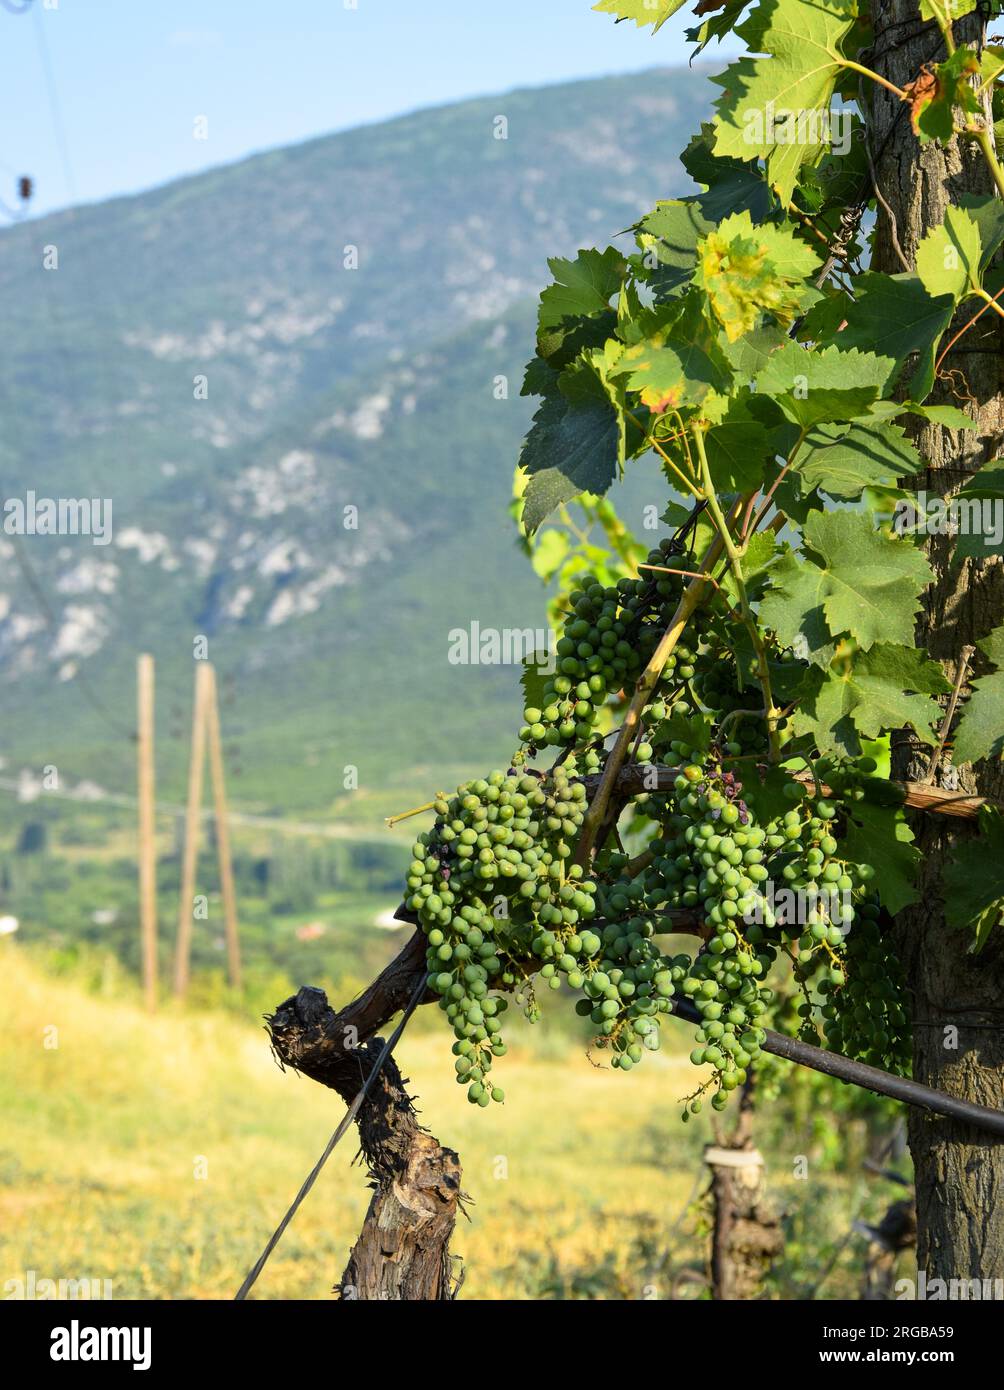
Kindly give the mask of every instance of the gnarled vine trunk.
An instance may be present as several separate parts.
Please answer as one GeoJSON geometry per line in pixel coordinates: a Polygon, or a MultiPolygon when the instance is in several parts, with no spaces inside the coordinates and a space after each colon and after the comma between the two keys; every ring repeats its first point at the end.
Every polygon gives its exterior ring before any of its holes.
{"type": "MultiPolygon", "coordinates": [[[[915,1077],[925,1084],[996,1109],[1004,1109],[1004,946],[999,932],[979,957],[968,954],[969,939],[946,924],[940,880],[958,842],[976,831],[943,817],[917,817],[913,823],[923,858],[921,901],[901,914],[897,924],[912,994],[915,1077]]],[[[916,1171],[919,1269],[933,1279],[1004,1277],[1004,1142],[954,1121],[913,1110],[910,1119],[910,1140],[916,1171]]],[[[874,268],[893,275],[905,270],[896,246],[911,269],[923,234],[944,222],[946,208],[968,193],[987,194],[994,189],[978,148],[970,141],[920,145],[911,128],[907,106],[886,90],[874,87],[867,119],[878,185],[891,213],[880,210],[874,268]]],[[[946,357],[931,400],[962,405],[977,423],[977,431],[960,433],[918,420],[912,433],[929,470],[919,485],[938,496],[957,491],[980,465],[999,454],[1004,433],[1001,318],[988,311],[946,357]]],[[[918,623],[917,642],[929,648],[953,682],[964,652],[1004,620],[1004,572],[999,561],[954,563],[952,537],[931,537],[927,550],[936,576],[918,623]]],[[[875,38],[870,65],[901,88],[918,77],[924,65],[945,58],[937,28],[920,22],[916,0],[880,0],[873,8],[875,38]]],[[[942,786],[1000,798],[1004,785],[999,764],[957,770],[947,754],[941,758],[933,777],[942,786]]],[[[893,776],[912,781],[926,780],[931,753],[904,733],[895,738],[893,776]]],[[[954,26],[958,44],[983,42],[983,20],[975,13],[954,26]]],[[[975,313],[971,303],[961,311],[958,327],[975,313]]]]}
{"type": "MultiPolygon", "coordinates": [[[[336,1289],[341,1300],[451,1300],[456,1291],[449,1250],[461,1193],[460,1157],[422,1128],[393,1056],[386,1058],[356,1116],[361,1150],[366,1161],[374,1191],[364,1223],[336,1289]]],[[[405,1005],[424,975],[424,945],[418,936],[360,999],[336,1014],[322,990],[306,987],[278,1007],[268,1021],[273,1047],[280,1062],[335,1090],[350,1105],[360,1094],[382,1051],[382,1041],[371,1035],[405,1005]]]]}

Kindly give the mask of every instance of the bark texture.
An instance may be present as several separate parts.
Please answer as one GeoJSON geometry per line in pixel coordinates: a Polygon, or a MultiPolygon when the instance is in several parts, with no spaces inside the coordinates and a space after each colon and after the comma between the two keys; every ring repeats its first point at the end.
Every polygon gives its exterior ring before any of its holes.
{"type": "Polygon", "coordinates": [[[784,1240],[779,1214],[767,1197],[763,1159],[753,1142],[751,1093],[749,1087],[744,1091],[737,1127],[726,1141],[719,1131],[717,1144],[706,1147],[704,1157],[712,1176],[713,1227],[711,1241],[711,1277],[712,1297],[716,1300],[750,1300],[760,1296],[764,1279],[774,1261],[783,1252],[784,1240]]]}
{"type": "MultiPolygon", "coordinates": [[[[937,817],[916,817],[914,826],[924,859],[920,903],[902,914],[897,925],[912,993],[915,1079],[994,1109],[1004,1109],[1004,949],[999,932],[980,956],[969,955],[967,937],[946,925],[941,888],[942,873],[960,839],[977,833],[972,827],[937,817]]],[[[944,1279],[1004,1276],[1004,1142],[953,1120],[911,1111],[910,1140],[916,1170],[919,1268],[944,1279]]],[[[883,89],[872,88],[868,122],[878,184],[893,216],[880,210],[874,260],[876,269],[895,274],[905,270],[896,246],[911,269],[923,234],[944,221],[946,209],[969,193],[988,194],[994,188],[979,151],[971,141],[920,145],[910,128],[907,107],[883,89]]],[[[939,496],[956,492],[983,463],[999,455],[1004,431],[1000,317],[988,311],[944,360],[931,400],[961,405],[978,425],[977,432],[958,432],[917,421],[912,435],[928,468],[922,487],[939,496]]],[[[917,641],[942,662],[949,680],[954,680],[962,651],[1004,621],[1004,575],[999,561],[953,563],[953,538],[933,537],[927,547],[936,576],[918,623],[917,641]]],[[[900,87],[917,78],[925,63],[944,60],[944,49],[934,25],[920,23],[916,0],[876,0],[874,47],[865,61],[900,87]]],[[[932,780],[947,790],[1000,798],[1004,786],[1000,765],[956,769],[947,754],[941,758],[932,780]]],[[[927,781],[930,752],[901,734],[894,748],[893,775],[905,781],[927,781]]],[[[983,38],[983,19],[975,13],[955,25],[956,43],[980,45],[983,38]]],[[[970,303],[952,331],[976,312],[970,303]]],[[[978,657],[972,673],[982,672],[978,657]]]]}
{"type": "MultiPolygon", "coordinates": [[[[356,1116],[360,1143],[374,1190],[365,1221],[336,1290],[342,1300],[450,1300],[454,1295],[449,1248],[461,1194],[461,1166],[457,1153],[444,1146],[418,1123],[415,1109],[393,1057],[388,1057],[356,1116]]],[[[306,987],[280,1005],[268,1021],[273,1047],[280,1062],[335,1090],[350,1105],[365,1085],[381,1051],[382,1039],[369,1036],[408,1001],[416,987],[413,942],[358,1001],[336,1014],[322,990],[306,987]]]]}

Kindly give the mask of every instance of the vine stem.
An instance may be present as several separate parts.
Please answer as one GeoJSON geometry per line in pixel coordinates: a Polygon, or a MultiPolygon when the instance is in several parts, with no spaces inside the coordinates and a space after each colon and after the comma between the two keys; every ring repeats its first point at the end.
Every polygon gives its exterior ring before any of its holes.
{"type": "Polygon", "coordinates": [[[440,795],[428,802],[404,812],[399,813],[385,818],[386,825],[391,828],[398,823],[415,816],[429,811],[435,808],[436,800],[440,799],[440,795]]]}
{"type": "MultiPolygon", "coordinates": [[[[990,303],[984,303],[977,313],[960,328],[950,340],[940,354],[935,365],[935,371],[938,372],[945,358],[959,340],[977,321],[990,307],[990,303]]],[[[1004,292],[1004,285],[992,298],[992,302],[996,302],[1004,292]]]]}
{"type": "Polygon", "coordinates": [[[904,90],[872,70],[854,61],[842,58],[839,60],[841,66],[857,73],[879,84],[902,100],[906,100],[908,95],[904,90]]]}
{"type": "Polygon", "coordinates": [[[646,563],[638,565],[639,571],[647,570],[690,578],[700,578],[711,584],[722,599],[730,615],[734,619],[738,616],[728,599],[727,595],[717,580],[710,575],[704,576],[693,570],[675,568],[659,565],[651,565],[646,563]]]}
{"type": "Polygon", "coordinates": [[[803,425],[799,430],[799,436],[788,456],[784,465],[778,474],[766,495],[751,525],[748,522],[743,537],[744,545],[750,536],[759,529],[775,495],[778,488],[792,466],[797,455],[808,434],[808,430],[803,425]]]}
{"type": "Polygon", "coordinates": [[[961,650],[953,688],[940,733],[938,743],[930,760],[925,779],[927,781],[933,780],[938,764],[947,743],[952,722],[961,692],[967,676],[970,664],[976,650],[973,645],[967,644],[961,650]]]}
{"type": "Polygon", "coordinates": [[[998,302],[998,296],[991,296],[981,285],[974,288],[974,293],[984,301],[984,308],[992,308],[999,316],[1004,317],[1004,308],[998,302]]]}
{"type": "Polygon", "coordinates": [[[654,437],[649,436],[648,441],[660,456],[665,464],[677,477],[689,493],[698,501],[703,500],[703,496],[696,487],[693,481],[687,478],[654,437]]]}
{"type": "Polygon", "coordinates": [[[718,500],[711,475],[702,432],[698,426],[694,428],[695,444],[701,466],[703,485],[709,508],[717,526],[727,555],[738,595],[743,622],[749,633],[757,658],[758,676],[763,695],[771,757],[771,761],[776,761],[780,752],[777,724],[777,712],[773,698],[767,652],[748,599],[742,565],[742,549],[736,546],[718,500]]]}
{"type": "MultiPolygon", "coordinates": [[[[576,853],[576,863],[586,866],[595,844],[598,832],[606,817],[612,793],[643,711],[662,674],[664,667],[692,616],[711,589],[710,574],[725,551],[725,545],[720,531],[706,551],[697,575],[687,587],[671,620],[640,678],[613,747],[608,755],[601,780],[584,821],[576,853]]],[[[748,493],[733,507],[733,522],[748,501],[748,493]]]]}
{"type": "Polygon", "coordinates": [[[980,148],[1000,195],[1004,198],[1004,170],[996,156],[992,140],[986,128],[984,127],[978,130],[970,132],[980,148]]]}

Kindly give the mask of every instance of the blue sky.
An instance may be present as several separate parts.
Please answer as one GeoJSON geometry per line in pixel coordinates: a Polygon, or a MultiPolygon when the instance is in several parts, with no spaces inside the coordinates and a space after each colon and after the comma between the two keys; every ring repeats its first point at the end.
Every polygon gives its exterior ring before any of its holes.
{"type": "Polygon", "coordinates": [[[590,10],[591,0],[241,0],[33,0],[25,15],[10,14],[27,0],[2,0],[0,11],[0,200],[12,203],[16,176],[28,171],[38,182],[34,213],[142,189],[261,150],[427,106],[515,87],[686,62],[690,52],[682,31],[693,23],[689,5],[656,35],[590,10]],[[194,139],[194,122],[207,117],[208,140],[194,139]]]}

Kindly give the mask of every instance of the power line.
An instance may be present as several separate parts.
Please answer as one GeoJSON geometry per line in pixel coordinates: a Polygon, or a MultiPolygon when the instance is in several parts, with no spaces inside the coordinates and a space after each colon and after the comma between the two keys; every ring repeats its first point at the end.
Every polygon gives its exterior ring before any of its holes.
{"type": "Polygon", "coordinates": [[[44,26],[41,10],[35,9],[36,22],[35,28],[38,51],[50,108],[50,113],[63,168],[64,179],[71,202],[77,203],[76,188],[63,118],[44,26]]]}
{"type": "MultiPolygon", "coordinates": [[[[44,28],[44,18],[37,8],[35,29],[39,58],[50,109],[50,115],[62,166],[65,185],[71,201],[76,203],[76,186],[55,76],[44,28]]],[[[59,624],[42,584],[19,538],[13,538],[13,545],[18,567],[51,635],[58,635],[59,624]]],[[[59,346],[60,333],[47,274],[43,274],[43,291],[40,297],[45,307],[55,361],[62,380],[62,399],[68,403],[73,399],[70,389],[70,375],[64,353],[59,346]]],[[[125,738],[131,745],[134,740],[133,731],[123,726],[97,693],[83,670],[78,668],[72,682],[116,738],[125,738]]],[[[11,0],[0,0],[11,13],[24,14],[30,7],[33,0],[24,0],[20,8],[12,8],[11,0]]],[[[4,496],[12,495],[4,489],[4,496]]]]}
{"type": "MultiPolygon", "coordinates": [[[[234,811],[231,807],[227,816],[230,823],[287,835],[338,840],[356,840],[389,843],[384,834],[356,833],[346,827],[324,822],[279,819],[249,812],[234,811]]],[[[45,789],[44,796],[55,796],[90,805],[103,803],[133,810],[138,806],[138,798],[127,794],[106,791],[82,780],[74,787],[45,789]]],[[[157,813],[163,817],[175,817],[185,813],[186,807],[180,804],[157,801],[157,813]]],[[[14,778],[0,777],[0,792],[22,793],[22,782],[14,778]]],[[[200,808],[199,815],[201,820],[211,820],[215,813],[211,808],[200,808]]]]}

